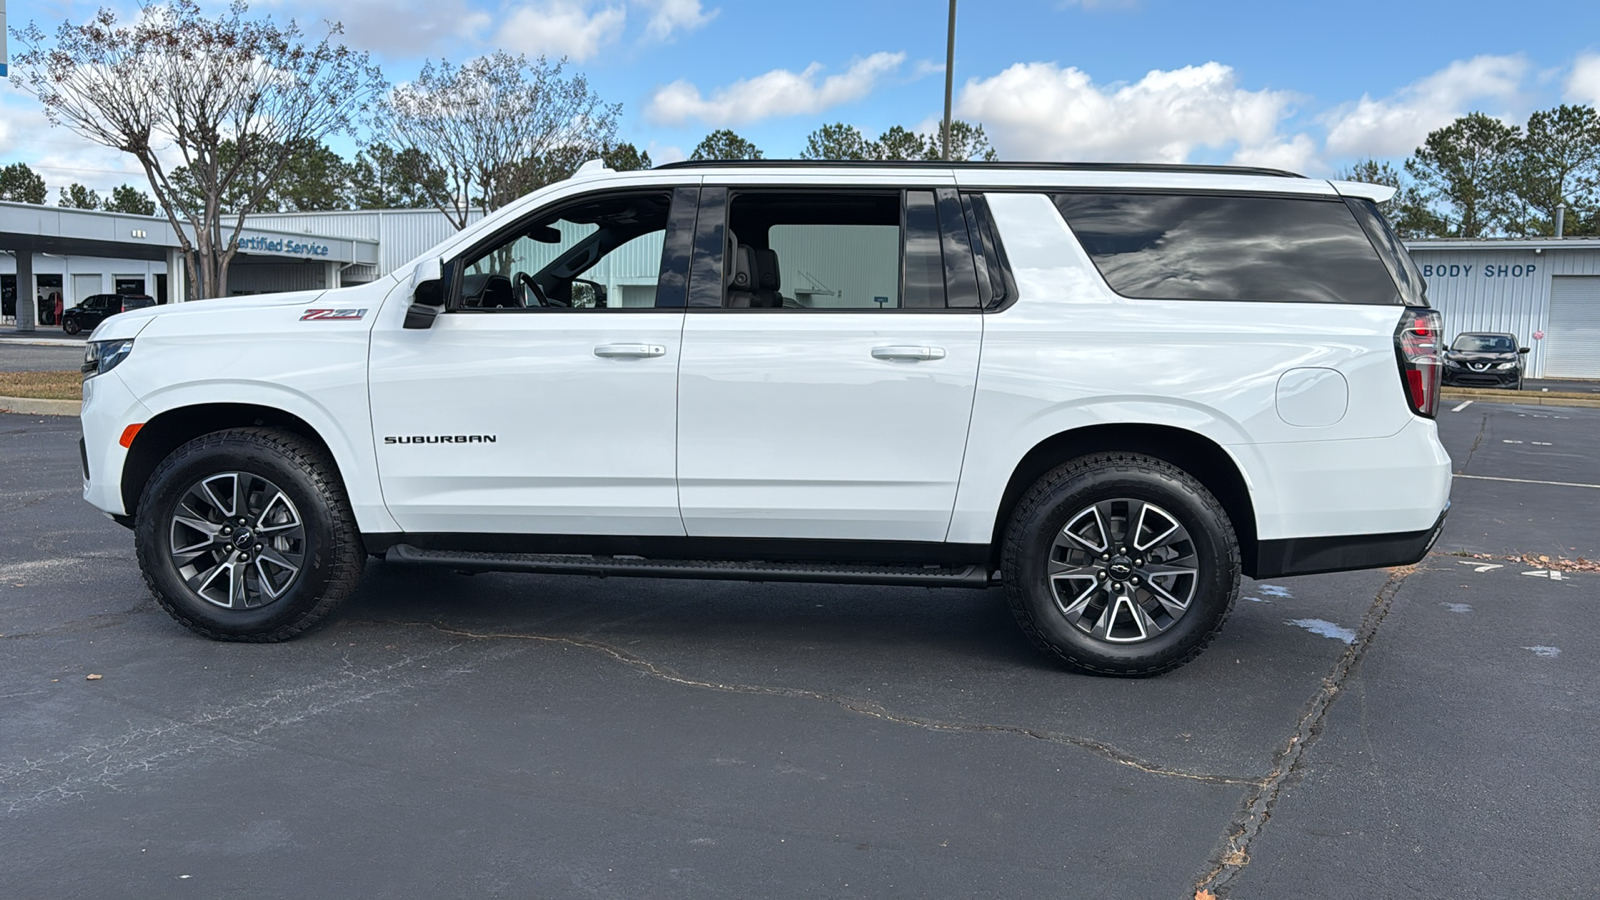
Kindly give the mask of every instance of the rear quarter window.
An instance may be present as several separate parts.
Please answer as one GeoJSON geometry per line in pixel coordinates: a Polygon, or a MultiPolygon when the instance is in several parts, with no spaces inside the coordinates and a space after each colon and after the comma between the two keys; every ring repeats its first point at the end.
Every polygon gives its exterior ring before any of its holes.
{"type": "Polygon", "coordinates": [[[1111,289],[1129,298],[1375,304],[1398,305],[1403,301],[1389,270],[1350,209],[1339,198],[1317,199],[1223,195],[1087,192],[1055,194],[1054,202],[1111,289]]]}

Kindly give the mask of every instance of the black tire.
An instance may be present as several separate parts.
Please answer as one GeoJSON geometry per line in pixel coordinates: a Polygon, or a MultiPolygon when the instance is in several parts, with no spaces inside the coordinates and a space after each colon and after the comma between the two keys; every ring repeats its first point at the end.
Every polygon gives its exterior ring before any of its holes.
{"type": "Polygon", "coordinates": [[[136,516],[135,532],[137,555],[146,583],[159,604],[177,621],[205,637],[220,641],[277,642],[291,639],[322,621],[354,590],[366,553],[343,486],[332,460],[314,443],[293,433],[267,428],[239,428],[207,434],[182,445],[161,462],[145,486],[136,516]],[[271,483],[289,502],[300,527],[296,544],[300,565],[280,595],[252,608],[225,608],[199,594],[180,573],[173,546],[174,516],[194,486],[225,475],[220,473],[239,473],[271,483]]]}
{"type": "MultiPolygon", "coordinates": [[[[1100,453],[1072,460],[1047,473],[1022,496],[1011,515],[1002,546],[1002,575],[1008,601],[1021,627],[1038,648],[1075,670],[1102,675],[1145,677],[1172,671],[1197,657],[1220,631],[1238,596],[1241,564],[1238,541],[1228,516],[1213,495],[1196,479],[1169,463],[1133,453],[1100,453]],[[1076,549],[1066,531],[1100,503],[1130,511],[1136,502],[1152,506],[1157,516],[1180,527],[1183,551],[1150,545],[1150,551],[1194,560],[1194,575],[1155,575],[1167,589],[1189,591],[1187,606],[1175,615],[1151,593],[1156,581],[1146,574],[1141,597],[1140,580],[1124,559],[1115,570],[1092,551],[1076,549]],[[1067,553],[1086,553],[1100,581],[1084,576],[1062,576],[1054,590],[1047,571],[1067,553]],[[1146,625],[1159,626],[1155,619],[1101,589],[1109,585],[1168,622],[1163,630],[1152,634],[1146,625]],[[1085,631],[1096,605],[1111,614],[1085,631]],[[1130,638],[1126,629],[1112,641],[1117,622],[1129,623],[1136,630],[1130,638]],[[1065,598],[1057,599],[1061,585],[1071,586],[1065,598]],[[1082,603],[1077,625],[1069,614],[1082,603]],[[1105,638],[1094,635],[1104,624],[1105,638]]],[[[1114,555],[1118,525],[1111,524],[1103,542],[1114,555]]]]}
{"type": "Polygon", "coordinates": [[[62,324],[63,331],[69,335],[75,335],[81,332],[81,327],[75,317],[65,318],[62,324]]]}

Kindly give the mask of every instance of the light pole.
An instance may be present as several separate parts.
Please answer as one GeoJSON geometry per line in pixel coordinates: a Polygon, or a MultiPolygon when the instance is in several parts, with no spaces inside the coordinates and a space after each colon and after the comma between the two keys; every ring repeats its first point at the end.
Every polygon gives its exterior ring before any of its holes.
{"type": "Polygon", "coordinates": [[[944,111],[942,135],[942,156],[945,161],[950,161],[950,142],[953,70],[957,0],[950,0],[947,34],[947,52],[945,73],[944,111]]]}

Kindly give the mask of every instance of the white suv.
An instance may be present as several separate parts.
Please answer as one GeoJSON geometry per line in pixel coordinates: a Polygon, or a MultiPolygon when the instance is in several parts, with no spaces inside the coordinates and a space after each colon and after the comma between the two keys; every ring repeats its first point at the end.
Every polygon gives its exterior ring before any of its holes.
{"type": "Polygon", "coordinates": [[[1114,165],[820,164],[677,164],[622,175],[591,165],[460,232],[393,276],[348,289],[200,302],[123,313],[97,328],[88,351],[82,420],[85,500],[135,531],[139,562],[157,601],[188,628],[220,640],[283,641],[322,620],[355,586],[367,556],[475,570],[1002,588],[1023,629],[1042,649],[1079,670],[1131,676],[1166,672],[1197,656],[1224,624],[1243,574],[1258,578],[1415,563],[1444,524],[1452,475],[1433,420],[1439,385],[1438,315],[1427,308],[1421,276],[1374,206],[1388,189],[1251,169],[1114,165]]]}

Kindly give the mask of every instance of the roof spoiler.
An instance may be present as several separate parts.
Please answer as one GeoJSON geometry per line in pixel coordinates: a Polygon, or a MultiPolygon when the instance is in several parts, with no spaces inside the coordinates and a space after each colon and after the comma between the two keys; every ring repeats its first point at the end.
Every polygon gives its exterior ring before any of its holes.
{"type": "Polygon", "coordinates": [[[1397,193],[1397,189],[1386,185],[1360,182],[1334,180],[1329,182],[1337,193],[1345,197],[1351,197],[1371,200],[1377,203],[1382,203],[1388,201],[1397,193]]]}

